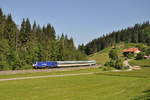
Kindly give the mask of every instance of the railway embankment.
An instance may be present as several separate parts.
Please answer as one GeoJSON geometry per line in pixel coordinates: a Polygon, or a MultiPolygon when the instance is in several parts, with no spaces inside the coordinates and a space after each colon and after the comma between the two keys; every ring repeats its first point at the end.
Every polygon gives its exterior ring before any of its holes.
{"type": "Polygon", "coordinates": [[[101,66],[99,65],[95,65],[93,66],[88,66],[74,67],[65,67],[57,68],[43,69],[35,69],[21,70],[15,70],[11,71],[13,70],[5,71],[0,71],[0,75],[5,75],[14,74],[27,73],[41,72],[47,72],[60,71],[65,71],[76,70],[81,69],[92,68],[96,68],[101,66]]]}

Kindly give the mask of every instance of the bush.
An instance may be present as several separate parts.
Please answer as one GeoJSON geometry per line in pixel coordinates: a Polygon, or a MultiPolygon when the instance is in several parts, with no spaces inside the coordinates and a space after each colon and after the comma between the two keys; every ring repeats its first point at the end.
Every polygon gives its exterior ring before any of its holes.
{"type": "Polygon", "coordinates": [[[141,52],[137,54],[136,58],[137,60],[144,59],[144,57],[145,53],[143,52],[141,52]]]}
{"type": "Polygon", "coordinates": [[[129,58],[130,58],[134,57],[134,53],[123,53],[124,57],[129,58]]]}
{"type": "Polygon", "coordinates": [[[117,69],[122,69],[123,65],[122,61],[120,60],[122,59],[118,59],[114,60],[110,60],[110,61],[105,63],[104,66],[110,66],[117,69]]]}
{"type": "Polygon", "coordinates": [[[113,50],[110,50],[109,54],[109,58],[111,58],[113,60],[119,59],[118,58],[117,50],[115,49],[111,49],[113,50]]]}
{"type": "Polygon", "coordinates": [[[32,66],[28,64],[25,65],[21,68],[26,69],[32,69],[32,66]]]}
{"type": "Polygon", "coordinates": [[[134,53],[129,53],[127,57],[130,58],[134,57],[134,53]]]}
{"type": "Polygon", "coordinates": [[[17,70],[21,69],[21,65],[17,64],[13,64],[12,66],[12,70],[17,70]]]}
{"type": "Polygon", "coordinates": [[[110,61],[106,61],[108,62],[105,62],[104,66],[110,66],[110,61]]]}
{"type": "Polygon", "coordinates": [[[11,69],[9,65],[6,61],[0,61],[0,68],[1,72],[3,70],[10,70],[11,69]]]}
{"type": "Polygon", "coordinates": [[[110,71],[115,69],[115,68],[108,66],[104,66],[100,68],[102,68],[102,71],[110,71]]]}
{"type": "Polygon", "coordinates": [[[146,55],[150,55],[150,49],[149,47],[146,51],[146,55]]]}
{"type": "Polygon", "coordinates": [[[117,59],[115,62],[115,66],[113,66],[117,69],[122,69],[123,65],[122,61],[120,60],[122,59],[117,59]]]}
{"type": "Polygon", "coordinates": [[[102,71],[107,71],[109,69],[106,67],[102,67],[102,71]]]}
{"type": "Polygon", "coordinates": [[[129,66],[123,66],[122,69],[129,69],[129,66]]]}

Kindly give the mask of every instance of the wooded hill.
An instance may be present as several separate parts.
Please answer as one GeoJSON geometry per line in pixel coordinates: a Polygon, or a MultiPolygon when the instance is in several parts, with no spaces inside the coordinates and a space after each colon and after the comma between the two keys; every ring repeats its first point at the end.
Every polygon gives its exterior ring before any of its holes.
{"type": "Polygon", "coordinates": [[[67,35],[62,34],[61,36],[57,36],[54,27],[50,24],[46,24],[48,25],[40,27],[42,26],[36,24],[36,21],[32,26],[28,18],[23,20],[20,27],[19,28],[13,20],[11,14],[7,15],[6,16],[3,12],[1,8],[0,11],[0,70],[6,70],[11,69],[13,70],[18,69],[22,69],[31,68],[33,63],[37,61],[54,61],[73,60],[81,60],[85,59],[85,55],[76,49],[72,38],[68,38],[67,35]]]}
{"type": "Polygon", "coordinates": [[[93,40],[88,43],[84,46],[83,44],[78,47],[80,51],[81,51],[88,55],[95,53],[104,49],[105,48],[109,47],[110,46],[115,46],[116,43],[124,42],[131,43],[145,43],[149,45],[150,45],[150,25],[148,21],[146,22],[145,22],[141,24],[136,24],[132,27],[129,27],[125,29],[120,30],[115,32],[115,31],[106,35],[103,35],[103,36],[93,40]]]}

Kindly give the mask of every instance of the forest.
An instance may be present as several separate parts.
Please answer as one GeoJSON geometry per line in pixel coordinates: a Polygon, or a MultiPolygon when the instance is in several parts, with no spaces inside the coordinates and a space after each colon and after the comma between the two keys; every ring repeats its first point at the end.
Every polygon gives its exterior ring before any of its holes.
{"type": "Polygon", "coordinates": [[[104,49],[105,48],[109,47],[110,46],[115,46],[115,44],[120,42],[135,43],[143,43],[149,45],[150,45],[150,26],[149,21],[147,21],[140,24],[136,24],[132,27],[128,27],[128,28],[117,31],[112,32],[102,36],[98,38],[91,41],[84,46],[84,44],[79,45],[78,47],[80,51],[88,55],[95,53],[104,49]]]}
{"type": "Polygon", "coordinates": [[[5,15],[2,10],[1,8],[0,11],[0,70],[13,70],[24,69],[28,69],[32,68],[32,64],[36,62],[37,61],[55,61],[74,60],[84,60],[86,59],[86,55],[78,50],[75,46],[74,43],[73,38],[68,38],[68,36],[63,34],[61,36],[57,35],[54,28],[51,24],[46,24],[48,25],[41,26],[35,22],[34,21],[33,25],[31,24],[29,19],[28,18],[24,18],[21,24],[22,25],[17,25],[13,20],[11,14],[5,15]]]}

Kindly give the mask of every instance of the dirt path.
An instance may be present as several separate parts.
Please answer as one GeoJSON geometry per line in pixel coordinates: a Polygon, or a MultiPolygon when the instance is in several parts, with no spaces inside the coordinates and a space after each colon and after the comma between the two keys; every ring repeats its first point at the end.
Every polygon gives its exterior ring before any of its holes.
{"type": "Polygon", "coordinates": [[[129,60],[130,61],[134,59],[130,59],[126,60],[122,63],[126,66],[129,66],[129,70],[132,70],[134,68],[129,64],[129,60]]]}
{"type": "Polygon", "coordinates": [[[13,74],[26,73],[40,72],[48,72],[59,71],[63,71],[76,70],[81,69],[92,68],[96,68],[102,66],[100,65],[96,65],[94,66],[88,66],[76,67],[72,67],[58,68],[44,69],[36,69],[22,70],[17,70],[11,71],[13,70],[7,71],[0,71],[0,75],[6,75],[13,74]]]}
{"type": "Polygon", "coordinates": [[[53,75],[39,76],[25,77],[9,78],[5,79],[0,79],[0,82],[3,81],[18,80],[29,79],[45,78],[52,77],[59,77],[72,76],[85,75],[96,74],[96,72],[90,72],[88,73],[83,73],[71,74],[57,75],[53,75]]]}

